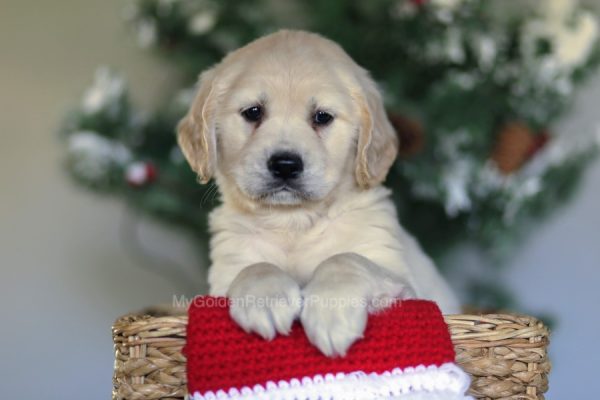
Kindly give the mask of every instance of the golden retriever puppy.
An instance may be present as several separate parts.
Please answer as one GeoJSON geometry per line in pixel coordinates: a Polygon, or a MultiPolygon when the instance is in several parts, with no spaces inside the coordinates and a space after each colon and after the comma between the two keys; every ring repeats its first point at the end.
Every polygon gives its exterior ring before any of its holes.
{"type": "Polygon", "coordinates": [[[287,334],[294,320],[300,319],[310,341],[328,356],[344,355],[351,344],[363,335],[368,313],[386,306],[393,300],[414,297],[435,300],[444,312],[458,312],[458,303],[446,283],[412,237],[399,226],[389,190],[380,185],[397,155],[398,139],[387,118],[380,94],[369,74],[355,63],[337,44],[312,33],[293,31],[282,31],[259,39],[225,57],[223,61],[201,75],[198,91],[190,110],[178,126],[178,142],[186,158],[203,183],[215,177],[223,202],[210,216],[212,265],[209,274],[210,294],[231,298],[231,317],[244,329],[271,340],[277,333],[287,334]]]}

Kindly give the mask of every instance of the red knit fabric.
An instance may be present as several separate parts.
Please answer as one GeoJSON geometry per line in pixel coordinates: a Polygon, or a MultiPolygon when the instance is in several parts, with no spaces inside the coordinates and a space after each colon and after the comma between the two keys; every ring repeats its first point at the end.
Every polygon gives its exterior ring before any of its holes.
{"type": "Polygon", "coordinates": [[[187,344],[184,349],[187,360],[188,393],[224,390],[259,384],[264,385],[269,381],[289,380],[293,378],[313,377],[318,374],[361,371],[382,373],[397,368],[434,365],[439,366],[448,362],[454,362],[454,350],[448,330],[440,311],[435,303],[421,300],[409,300],[401,302],[378,314],[370,316],[364,338],[355,343],[344,358],[327,358],[310,344],[299,323],[295,324],[289,336],[278,335],[273,341],[267,341],[256,335],[246,333],[229,317],[227,302],[225,298],[198,297],[190,306],[187,333],[187,344]]]}

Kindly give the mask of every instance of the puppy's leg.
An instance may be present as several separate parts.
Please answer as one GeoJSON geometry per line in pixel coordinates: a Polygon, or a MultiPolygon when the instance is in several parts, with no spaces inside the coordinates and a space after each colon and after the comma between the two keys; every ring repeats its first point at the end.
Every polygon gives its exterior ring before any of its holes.
{"type": "Polygon", "coordinates": [[[294,321],[299,314],[302,306],[301,291],[297,283],[286,273],[274,265],[267,263],[258,263],[247,267],[240,272],[232,282],[226,295],[231,300],[230,313],[231,317],[247,332],[254,332],[266,339],[270,340],[274,338],[277,332],[284,334],[288,334],[294,321]]]}
{"type": "Polygon", "coordinates": [[[362,337],[366,325],[368,313],[388,306],[396,299],[403,299],[414,297],[414,292],[406,280],[375,264],[366,258],[354,253],[343,253],[331,257],[320,264],[315,271],[311,280],[303,290],[304,298],[301,320],[309,340],[327,356],[343,356],[354,341],[362,337]]]}

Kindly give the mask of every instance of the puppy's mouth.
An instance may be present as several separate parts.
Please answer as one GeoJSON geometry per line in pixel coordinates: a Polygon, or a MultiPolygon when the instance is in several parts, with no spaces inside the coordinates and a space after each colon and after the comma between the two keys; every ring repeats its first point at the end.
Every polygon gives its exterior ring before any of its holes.
{"type": "Polygon", "coordinates": [[[294,205],[310,199],[310,194],[304,190],[301,186],[289,183],[280,183],[282,184],[277,184],[269,188],[260,194],[259,199],[266,203],[276,205],[276,204],[283,205],[294,205]]]}

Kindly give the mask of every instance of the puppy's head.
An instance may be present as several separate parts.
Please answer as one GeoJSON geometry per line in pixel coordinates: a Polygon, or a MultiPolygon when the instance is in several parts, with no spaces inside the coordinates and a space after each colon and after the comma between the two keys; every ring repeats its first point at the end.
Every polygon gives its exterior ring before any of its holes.
{"type": "Polygon", "coordinates": [[[190,110],[178,125],[178,142],[185,156],[202,183],[215,176],[223,194],[255,205],[292,206],[325,200],[337,187],[354,185],[365,189],[381,183],[396,156],[398,144],[396,135],[386,116],[381,97],[374,83],[365,70],[360,67],[336,44],[317,35],[303,32],[282,31],[262,38],[230,54],[219,64],[201,75],[198,92],[190,110]]]}

